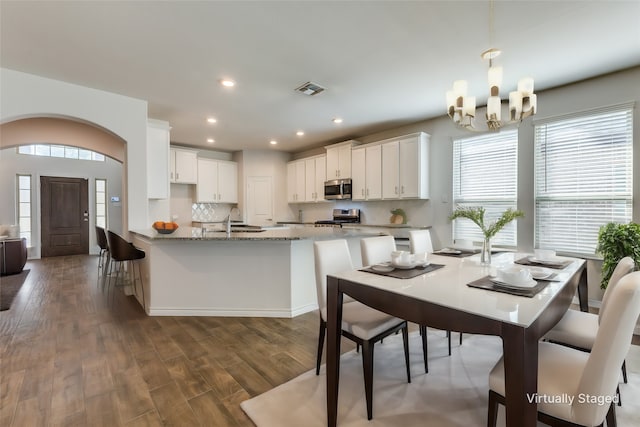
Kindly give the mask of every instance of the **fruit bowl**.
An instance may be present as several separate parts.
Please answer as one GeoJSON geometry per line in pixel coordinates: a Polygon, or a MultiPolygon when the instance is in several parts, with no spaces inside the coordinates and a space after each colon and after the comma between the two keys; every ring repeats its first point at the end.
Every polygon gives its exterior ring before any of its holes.
{"type": "Polygon", "coordinates": [[[157,221],[153,223],[152,228],[153,228],[160,234],[170,234],[172,233],[180,227],[174,222],[169,222],[157,221]]]}

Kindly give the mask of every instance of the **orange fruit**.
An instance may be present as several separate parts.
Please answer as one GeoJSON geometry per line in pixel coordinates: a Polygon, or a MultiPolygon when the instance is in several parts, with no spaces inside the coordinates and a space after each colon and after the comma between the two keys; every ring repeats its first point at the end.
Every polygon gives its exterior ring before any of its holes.
{"type": "Polygon", "coordinates": [[[153,224],[153,228],[158,229],[164,229],[165,227],[165,222],[161,221],[155,221],[153,224]]]}

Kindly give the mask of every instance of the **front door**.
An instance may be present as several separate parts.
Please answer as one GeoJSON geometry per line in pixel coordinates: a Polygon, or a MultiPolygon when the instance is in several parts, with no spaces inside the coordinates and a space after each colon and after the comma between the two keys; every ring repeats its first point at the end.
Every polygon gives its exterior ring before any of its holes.
{"type": "Polygon", "coordinates": [[[83,254],[89,254],[89,224],[88,201],[88,180],[80,178],[48,177],[42,176],[41,181],[41,257],[83,254]]]}

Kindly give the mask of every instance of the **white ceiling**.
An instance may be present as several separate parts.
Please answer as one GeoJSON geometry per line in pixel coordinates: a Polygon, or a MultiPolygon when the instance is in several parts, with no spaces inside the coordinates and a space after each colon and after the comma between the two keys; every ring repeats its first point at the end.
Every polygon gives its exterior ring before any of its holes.
{"type": "MultiPolygon", "coordinates": [[[[640,1],[496,1],[494,43],[489,42],[489,1],[41,1],[0,1],[1,66],[149,101],[149,117],[170,122],[172,142],[227,151],[246,149],[274,149],[294,152],[375,132],[445,114],[445,93],[455,79],[466,78],[478,100],[487,98],[486,65],[479,54],[491,46],[504,50],[496,62],[504,67],[503,98],[522,76],[533,76],[538,91],[640,64],[640,1]],[[324,92],[310,98],[293,90],[308,80],[326,87],[324,92]],[[228,76],[238,83],[232,90],[221,87],[217,81],[228,76]],[[330,121],[337,115],[345,120],[339,126],[330,121]],[[219,122],[211,126],[205,120],[212,115],[219,122]],[[295,135],[297,129],[306,131],[302,138],[295,135]],[[268,144],[272,138],[279,142],[274,148],[268,144]],[[205,142],[209,136],[217,141],[212,145],[205,142]]],[[[544,97],[539,98],[539,111],[544,109],[544,97]]]]}

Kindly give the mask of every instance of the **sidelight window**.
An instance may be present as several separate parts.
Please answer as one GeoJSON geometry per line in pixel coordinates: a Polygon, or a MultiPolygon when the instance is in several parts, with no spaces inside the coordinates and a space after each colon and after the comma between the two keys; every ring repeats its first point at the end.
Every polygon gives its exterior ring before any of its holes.
{"type": "Polygon", "coordinates": [[[107,183],[106,179],[95,179],[95,223],[96,225],[105,229],[107,228],[107,205],[106,194],[107,183]]]}
{"type": "Polygon", "coordinates": [[[18,195],[17,200],[17,215],[20,233],[20,237],[26,238],[27,242],[27,246],[31,246],[32,208],[32,189],[31,187],[32,179],[31,175],[25,175],[17,174],[17,191],[18,195]]]}

